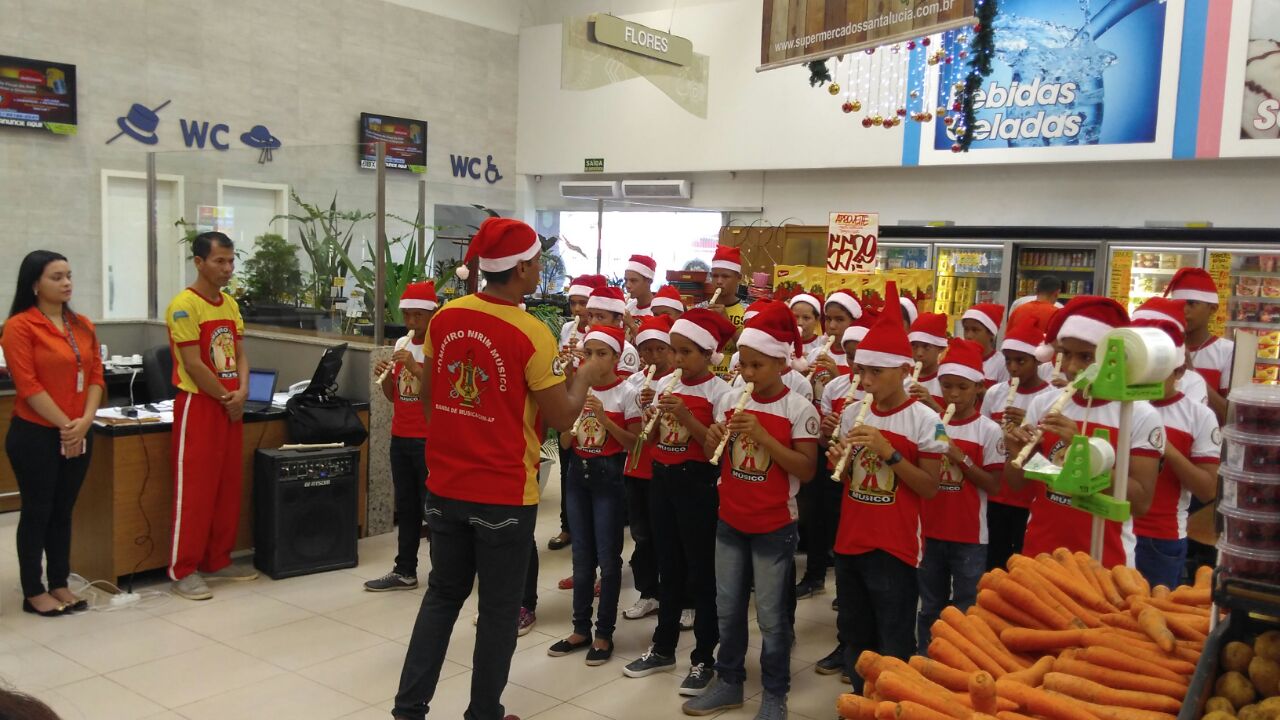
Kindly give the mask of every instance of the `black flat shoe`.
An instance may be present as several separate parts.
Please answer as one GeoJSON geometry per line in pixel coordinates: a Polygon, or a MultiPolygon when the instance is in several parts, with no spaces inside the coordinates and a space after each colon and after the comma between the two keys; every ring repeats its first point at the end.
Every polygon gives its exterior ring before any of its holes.
{"type": "Polygon", "coordinates": [[[588,638],[576,643],[571,642],[567,639],[560,640],[548,648],[547,652],[548,656],[555,657],[561,657],[578,651],[590,647],[593,642],[591,638],[588,638]]]}
{"type": "Polygon", "coordinates": [[[587,652],[585,663],[588,666],[597,666],[602,665],[610,659],[614,649],[614,643],[610,640],[607,647],[603,649],[593,647],[587,652]]]}
{"type": "Polygon", "coordinates": [[[75,613],[87,611],[89,607],[87,600],[80,599],[66,608],[68,612],[73,612],[75,613]]]}
{"type": "Polygon", "coordinates": [[[34,614],[44,617],[55,617],[65,615],[70,613],[68,606],[64,605],[52,610],[46,610],[44,611],[36,609],[27,599],[23,599],[22,610],[27,613],[34,614]]]}

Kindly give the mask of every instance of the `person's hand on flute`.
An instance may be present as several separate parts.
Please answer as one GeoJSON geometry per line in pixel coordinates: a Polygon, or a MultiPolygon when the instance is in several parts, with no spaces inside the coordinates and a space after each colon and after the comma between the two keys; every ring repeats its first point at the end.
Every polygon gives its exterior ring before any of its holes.
{"type": "Polygon", "coordinates": [[[840,439],[836,436],[840,422],[840,413],[833,412],[826,415],[821,421],[819,437],[819,441],[824,444],[832,445],[840,439]]]}

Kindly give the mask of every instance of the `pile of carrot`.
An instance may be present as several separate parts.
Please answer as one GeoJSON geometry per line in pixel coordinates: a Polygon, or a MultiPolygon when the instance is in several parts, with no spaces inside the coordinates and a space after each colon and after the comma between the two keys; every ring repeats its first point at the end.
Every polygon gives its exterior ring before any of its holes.
{"type": "Polygon", "coordinates": [[[858,658],[856,669],[866,684],[862,695],[842,694],[836,703],[840,717],[853,720],[1175,720],[1210,628],[1212,568],[1201,567],[1192,586],[1152,588],[1138,572],[1122,565],[1108,571],[1088,555],[1060,549],[1049,555],[1011,557],[1006,570],[996,569],[982,576],[977,604],[963,612],[948,606],[933,626],[928,658],[915,656],[905,661],[867,651],[858,658]]]}

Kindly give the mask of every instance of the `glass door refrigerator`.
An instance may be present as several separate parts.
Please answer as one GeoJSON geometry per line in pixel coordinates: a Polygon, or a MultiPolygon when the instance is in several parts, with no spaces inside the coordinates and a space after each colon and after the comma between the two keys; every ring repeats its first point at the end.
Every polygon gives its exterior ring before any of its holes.
{"type": "Polygon", "coordinates": [[[932,244],[925,243],[879,242],[878,246],[877,261],[877,269],[882,271],[901,269],[924,269],[932,267],[932,244]]]}
{"type": "Polygon", "coordinates": [[[1218,287],[1220,297],[1219,310],[1210,331],[1232,340],[1240,333],[1249,333],[1258,336],[1258,355],[1254,364],[1254,382],[1276,384],[1280,373],[1280,246],[1249,248],[1226,248],[1210,247],[1206,249],[1206,267],[1218,287]]]}
{"type": "Polygon", "coordinates": [[[1035,297],[1037,281],[1046,276],[1054,276],[1062,282],[1062,290],[1060,301],[1064,303],[1077,294],[1095,294],[1100,291],[1102,243],[1092,241],[1052,241],[1034,242],[1026,241],[1015,243],[1015,255],[1016,263],[1010,297],[1010,307],[1020,298],[1035,297]]]}
{"type": "Polygon", "coordinates": [[[948,315],[949,326],[957,337],[962,337],[960,321],[965,311],[977,303],[1001,303],[1006,294],[1003,285],[1003,274],[1007,248],[1003,245],[964,244],[944,245],[936,245],[937,260],[937,272],[935,284],[935,311],[948,315]]]}
{"type": "Polygon", "coordinates": [[[1108,247],[1109,257],[1107,265],[1107,295],[1125,307],[1130,313],[1151,297],[1163,295],[1173,275],[1182,267],[1203,267],[1204,251],[1198,247],[1113,245],[1108,247]]]}

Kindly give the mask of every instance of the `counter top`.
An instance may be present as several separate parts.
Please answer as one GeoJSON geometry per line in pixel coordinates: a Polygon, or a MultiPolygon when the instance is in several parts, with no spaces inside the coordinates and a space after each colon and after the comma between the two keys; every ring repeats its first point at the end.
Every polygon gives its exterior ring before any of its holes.
{"type": "MultiPolygon", "coordinates": [[[[93,424],[94,434],[112,437],[122,437],[163,432],[169,432],[172,428],[172,423],[160,421],[119,421],[112,423],[105,423],[100,420],[93,424]]],[[[246,413],[243,421],[247,425],[286,418],[287,413],[286,409],[274,407],[268,410],[261,412],[246,413]]],[[[353,402],[352,407],[356,412],[367,411],[371,405],[366,402],[353,402]]]]}

